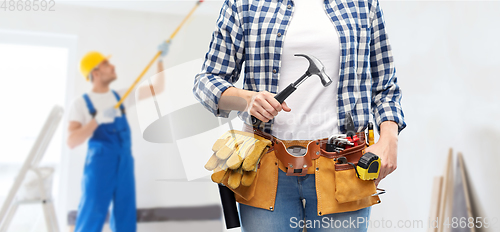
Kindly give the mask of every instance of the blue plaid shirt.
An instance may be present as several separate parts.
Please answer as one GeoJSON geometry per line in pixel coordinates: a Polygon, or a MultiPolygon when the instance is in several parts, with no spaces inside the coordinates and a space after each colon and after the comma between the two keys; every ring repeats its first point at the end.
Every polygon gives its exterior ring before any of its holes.
{"type": "MultiPolygon", "coordinates": [[[[226,0],[223,4],[201,72],[195,78],[193,91],[196,98],[217,117],[228,117],[229,111],[218,109],[218,103],[222,93],[236,82],[244,64],[244,89],[255,91],[266,91],[278,94],[278,81],[280,73],[280,63],[284,40],[294,9],[293,0],[226,0]]],[[[406,125],[400,102],[402,96],[397,80],[391,49],[385,27],[383,13],[377,0],[324,0],[325,11],[331,19],[340,37],[341,62],[337,97],[338,113],[339,130],[345,132],[344,121],[347,112],[351,112],[358,131],[365,129],[369,121],[370,105],[378,130],[381,123],[387,120],[397,122],[400,132],[406,125]]],[[[274,120],[261,124],[261,130],[271,134],[274,120]]],[[[240,112],[240,117],[247,118],[248,112],[240,112]]]]}

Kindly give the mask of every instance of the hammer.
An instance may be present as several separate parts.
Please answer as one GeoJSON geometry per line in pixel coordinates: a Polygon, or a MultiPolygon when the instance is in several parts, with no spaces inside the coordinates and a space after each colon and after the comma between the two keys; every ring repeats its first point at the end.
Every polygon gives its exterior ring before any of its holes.
{"type": "MultiPolygon", "coordinates": [[[[309,76],[313,75],[317,75],[320,79],[323,86],[325,87],[329,86],[332,82],[331,78],[327,75],[325,71],[324,66],[320,60],[315,57],[311,55],[301,54],[295,54],[295,56],[301,56],[306,58],[309,62],[309,68],[299,79],[292,83],[283,90],[276,95],[275,98],[280,104],[283,103],[286,98],[295,91],[300,84],[306,80],[309,76]]],[[[253,127],[258,127],[262,121],[253,116],[252,117],[252,121],[253,127]]]]}

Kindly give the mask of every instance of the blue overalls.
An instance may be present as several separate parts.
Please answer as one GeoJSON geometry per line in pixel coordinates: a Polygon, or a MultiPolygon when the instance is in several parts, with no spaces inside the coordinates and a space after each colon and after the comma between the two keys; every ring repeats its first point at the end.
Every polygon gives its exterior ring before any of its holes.
{"type": "MultiPolygon", "coordinates": [[[[99,125],[90,139],[88,143],[88,151],[85,164],[82,185],[82,196],[78,211],[75,228],[75,232],[101,232],[106,219],[110,203],[113,202],[113,208],[111,213],[110,224],[111,229],[115,232],[136,232],[136,203],[135,194],[134,163],[131,151],[131,136],[123,105],[120,106],[122,117],[116,117],[113,123],[103,124],[99,125]]],[[[83,95],[91,115],[95,115],[96,111],[87,94],[83,95]]],[[[114,90],[113,93],[119,102],[120,97],[114,90]]]]}

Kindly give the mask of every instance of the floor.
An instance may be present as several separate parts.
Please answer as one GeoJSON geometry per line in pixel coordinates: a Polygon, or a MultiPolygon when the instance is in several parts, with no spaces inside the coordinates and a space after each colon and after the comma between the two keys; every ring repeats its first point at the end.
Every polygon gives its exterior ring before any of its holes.
{"type": "MultiPolygon", "coordinates": [[[[176,231],[184,231],[188,232],[193,231],[199,231],[214,232],[225,231],[223,220],[209,220],[205,221],[178,221],[160,222],[138,223],[138,232],[153,232],[176,231]]],[[[40,204],[30,204],[28,205],[23,205],[19,207],[11,223],[7,232],[49,232],[46,228],[43,212],[40,204]]],[[[0,164],[0,204],[3,204],[6,197],[20,168],[20,165],[12,165],[0,164]]],[[[103,228],[103,232],[111,232],[107,223],[103,228]]],[[[68,227],[67,229],[63,229],[62,231],[73,231],[68,227]]],[[[233,229],[232,231],[241,231],[238,229],[233,229]]]]}

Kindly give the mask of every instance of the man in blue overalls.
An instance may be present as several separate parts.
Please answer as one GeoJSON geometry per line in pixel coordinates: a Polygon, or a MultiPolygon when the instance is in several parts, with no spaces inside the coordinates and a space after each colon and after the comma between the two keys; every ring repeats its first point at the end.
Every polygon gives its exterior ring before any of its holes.
{"type": "MultiPolygon", "coordinates": [[[[92,82],[92,91],[75,100],[70,110],[69,119],[69,129],[68,146],[73,148],[83,143],[88,139],[88,150],[84,168],[82,184],[82,195],[78,211],[75,227],[75,232],[100,232],[105,222],[111,201],[113,206],[110,221],[110,227],[115,232],[136,232],[136,205],[134,171],[134,162],[131,150],[131,139],[130,128],[126,118],[126,109],[134,103],[132,98],[125,99],[119,110],[114,110],[113,106],[117,103],[127,90],[117,91],[111,90],[109,86],[116,78],[114,67],[105,56],[98,52],[89,52],[81,59],[80,68],[83,76],[92,82]]],[[[164,75],[159,75],[155,80],[153,86],[156,95],[164,89],[164,75]]],[[[139,100],[152,96],[149,85],[136,89],[139,100]]],[[[165,56],[168,51],[169,44],[163,43],[159,47],[162,52],[161,57],[165,56]]],[[[158,62],[158,73],[163,71],[162,62],[158,62]]]]}

